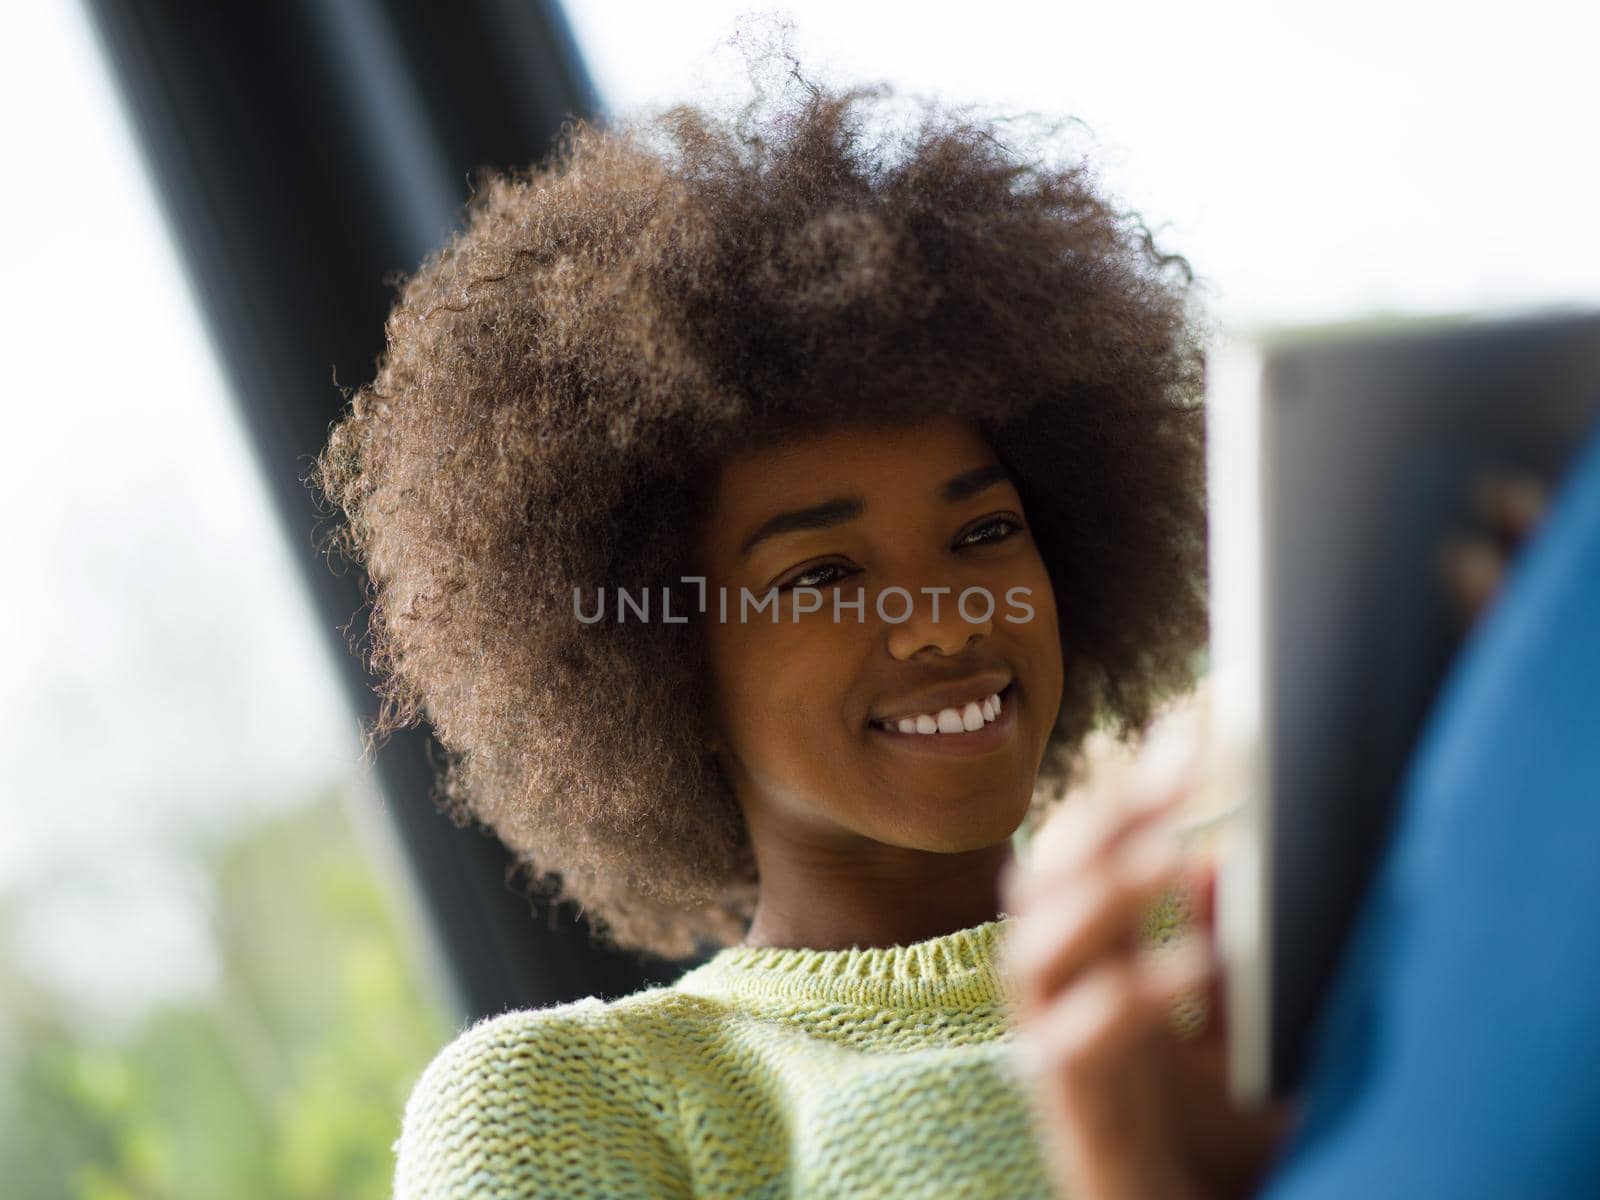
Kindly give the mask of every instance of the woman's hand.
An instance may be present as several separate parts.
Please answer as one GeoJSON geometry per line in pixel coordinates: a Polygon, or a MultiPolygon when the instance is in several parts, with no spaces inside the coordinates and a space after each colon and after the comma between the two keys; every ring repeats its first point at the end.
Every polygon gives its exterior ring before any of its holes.
{"type": "Polygon", "coordinates": [[[1257,1182],[1290,1118],[1286,1105],[1256,1113],[1236,1110],[1226,1094],[1225,1043],[1213,938],[1213,867],[1209,859],[1184,860],[1171,824],[1196,772],[1192,719],[1170,717],[1157,728],[1114,803],[1067,805],[1039,830],[1025,865],[1015,863],[1002,880],[1002,907],[1015,918],[1001,955],[1020,1036],[1015,1046],[1045,1138],[1041,1146],[1063,1194],[1077,1200],[1159,1196],[1162,1200],[1243,1195],[1257,1182]],[[1180,886],[1191,896],[1192,932],[1170,948],[1142,946],[1141,927],[1154,903],[1180,886]],[[1174,1004],[1185,995],[1206,998],[1200,1031],[1183,1036],[1173,1027],[1174,1004]]]}
{"type": "Polygon", "coordinates": [[[1517,473],[1491,473],[1481,478],[1474,493],[1473,506],[1482,530],[1473,534],[1452,536],[1441,549],[1438,566],[1461,626],[1473,626],[1489,608],[1503,580],[1510,559],[1538,527],[1548,503],[1548,488],[1539,477],[1517,473]]]}
{"type": "MultiPolygon", "coordinates": [[[[1287,1103],[1254,1112],[1238,1111],[1226,1096],[1226,1031],[1214,947],[1214,867],[1209,858],[1183,859],[1171,823],[1196,781],[1199,715],[1193,711],[1167,719],[1150,738],[1131,773],[1112,762],[1111,802],[1068,804],[1039,831],[1025,863],[1014,864],[1002,880],[1001,906],[1015,917],[1002,956],[1019,1036],[1016,1047],[1045,1139],[1042,1147],[1063,1194],[1078,1200],[1244,1196],[1254,1189],[1293,1117],[1287,1103]],[[1190,895],[1192,933],[1171,949],[1143,947],[1140,928],[1153,905],[1177,887],[1190,895]],[[1185,996],[1204,996],[1201,1031],[1182,1037],[1172,1024],[1174,1005],[1185,996]]],[[[1446,543],[1436,564],[1463,625],[1477,622],[1492,604],[1511,558],[1537,529],[1548,502],[1544,481],[1527,475],[1490,474],[1481,481],[1473,499],[1482,530],[1446,543]]]]}

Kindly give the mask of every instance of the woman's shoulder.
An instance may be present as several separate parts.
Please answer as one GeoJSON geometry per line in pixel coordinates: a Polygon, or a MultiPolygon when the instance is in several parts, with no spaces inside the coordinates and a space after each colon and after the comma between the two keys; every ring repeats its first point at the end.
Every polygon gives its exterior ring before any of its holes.
{"type": "Polygon", "coordinates": [[[633,1078],[629,1068],[643,1066],[662,1051],[662,1037],[691,1038],[697,1026],[715,1024],[724,1014],[721,1007],[669,987],[655,987],[609,1001],[592,996],[544,1008],[512,1010],[480,1019],[459,1033],[435,1055],[417,1084],[418,1100],[468,1094],[481,1095],[488,1089],[547,1090],[576,1075],[623,1082],[633,1078]]]}
{"type": "Polygon", "coordinates": [[[669,1115],[654,1081],[644,1077],[649,1060],[632,1046],[625,1008],[591,997],[542,1009],[514,1010],[478,1020],[447,1043],[425,1068],[407,1100],[396,1150],[396,1200],[511,1194],[531,1196],[609,1194],[603,1169],[619,1168],[628,1175],[671,1175],[669,1115]],[[573,1190],[577,1180],[600,1191],[573,1190]]]}
{"type": "Polygon", "coordinates": [[[603,1040],[607,1005],[597,998],[593,997],[540,1009],[513,1010],[480,1019],[465,1028],[439,1050],[423,1072],[416,1089],[426,1098],[468,1092],[477,1093],[492,1087],[538,1087],[552,1066],[557,1066],[562,1058],[580,1048],[588,1050],[597,1039],[603,1040]]]}

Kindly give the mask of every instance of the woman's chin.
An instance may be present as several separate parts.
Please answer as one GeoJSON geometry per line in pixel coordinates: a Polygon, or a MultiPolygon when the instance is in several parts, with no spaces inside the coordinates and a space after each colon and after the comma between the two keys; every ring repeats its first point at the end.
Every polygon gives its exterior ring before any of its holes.
{"type": "Polygon", "coordinates": [[[897,792],[891,806],[901,817],[877,840],[935,853],[966,853],[984,849],[1009,840],[1025,817],[1029,806],[1026,798],[1019,803],[1014,792],[999,793],[991,788],[978,792],[897,792]]]}

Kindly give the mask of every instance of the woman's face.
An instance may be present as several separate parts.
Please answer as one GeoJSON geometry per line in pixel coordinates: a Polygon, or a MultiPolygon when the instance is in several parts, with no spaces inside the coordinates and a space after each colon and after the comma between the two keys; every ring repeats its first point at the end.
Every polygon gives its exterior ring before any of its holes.
{"type": "Polygon", "coordinates": [[[777,448],[744,453],[725,463],[697,543],[698,564],[706,579],[706,616],[716,709],[714,745],[750,826],[758,857],[776,841],[812,849],[870,849],[864,842],[946,854],[987,847],[1010,837],[1027,812],[1042,757],[1062,699],[1062,657],[1052,585],[1029,531],[1020,496],[982,436],[966,422],[941,415],[911,426],[833,431],[777,448]],[[1001,714],[978,730],[927,734],[880,728],[878,720],[959,711],[998,692],[1001,714]],[[777,603],[755,608],[776,587],[777,603]]]}

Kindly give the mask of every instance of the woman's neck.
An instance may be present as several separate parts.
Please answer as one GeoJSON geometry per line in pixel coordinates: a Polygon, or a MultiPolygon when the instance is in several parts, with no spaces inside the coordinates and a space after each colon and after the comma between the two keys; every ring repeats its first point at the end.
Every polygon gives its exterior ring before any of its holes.
{"type": "Polygon", "coordinates": [[[1000,914],[999,874],[1014,856],[1010,840],[980,850],[953,854],[908,852],[868,870],[856,863],[813,863],[803,869],[789,859],[789,869],[773,873],[763,868],[761,894],[744,946],[826,950],[906,945],[996,920],[1000,914]]]}

